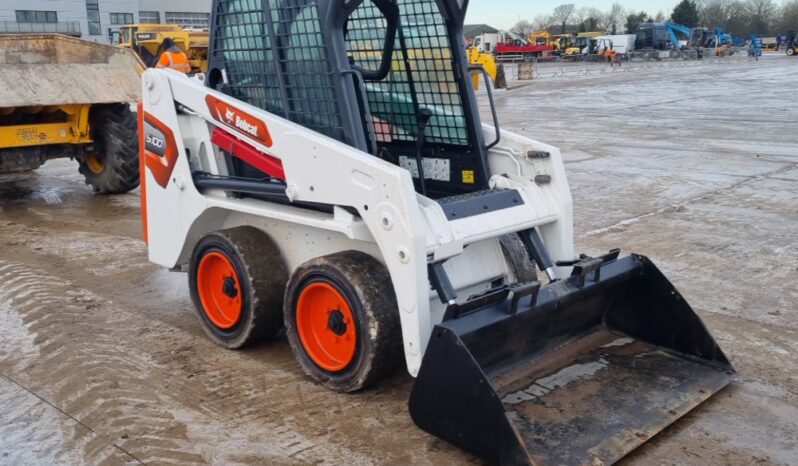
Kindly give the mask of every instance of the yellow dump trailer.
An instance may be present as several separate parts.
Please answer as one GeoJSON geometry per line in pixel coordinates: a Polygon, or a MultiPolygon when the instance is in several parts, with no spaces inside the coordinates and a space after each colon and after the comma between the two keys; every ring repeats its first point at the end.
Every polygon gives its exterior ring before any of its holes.
{"type": "Polygon", "coordinates": [[[48,160],[56,158],[72,158],[78,161],[80,171],[97,193],[117,193],[129,191],[138,185],[138,136],[136,116],[130,105],[140,99],[140,63],[131,51],[60,35],[44,34],[24,34],[20,35],[0,35],[0,144],[0,173],[34,170],[48,160]]]}

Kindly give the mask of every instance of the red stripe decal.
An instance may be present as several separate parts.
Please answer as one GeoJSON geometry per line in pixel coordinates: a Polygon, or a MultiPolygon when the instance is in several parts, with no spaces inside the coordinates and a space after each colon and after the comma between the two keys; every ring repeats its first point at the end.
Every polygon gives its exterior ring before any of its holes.
{"type": "Polygon", "coordinates": [[[213,144],[217,145],[220,149],[229,153],[240,159],[249,165],[271,176],[285,181],[286,178],[283,166],[280,160],[259,150],[218,127],[213,129],[211,140],[213,144]]]}

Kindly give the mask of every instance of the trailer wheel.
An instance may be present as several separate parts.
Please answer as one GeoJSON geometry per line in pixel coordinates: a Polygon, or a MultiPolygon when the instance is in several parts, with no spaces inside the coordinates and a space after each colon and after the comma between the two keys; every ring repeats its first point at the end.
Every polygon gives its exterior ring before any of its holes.
{"type": "Polygon", "coordinates": [[[353,392],[371,385],[391,372],[402,359],[402,339],[398,308],[390,276],[384,266],[372,257],[358,251],[348,251],[311,260],[299,267],[290,280],[284,300],[284,317],[288,340],[295,357],[306,374],[316,381],[337,392],[353,392]]]}
{"type": "Polygon", "coordinates": [[[499,238],[501,248],[515,276],[518,283],[524,283],[537,281],[537,269],[535,264],[530,258],[526,248],[518,234],[506,234],[499,238]]]}
{"type": "Polygon", "coordinates": [[[28,147],[4,149],[0,149],[0,174],[21,173],[29,172],[37,169],[44,164],[47,158],[42,146],[32,146],[28,147]]]}
{"type": "Polygon", "coordinates": [[[288,275],[276,244],[263,232],[253,227],[240,227],[208,234],[198,243],[193,252],[189,270],[189,285],[192,299],[204,330],[214,342],[228,349],[238,349],[260,340],[274,337],[282,328],[282,299],[288,275]]]}
{"type": "Polygon", "coordinates": [[[789,48],[787,48],[786,53],[787,56],[791,56],[795,55],[796,51],[796,49],[791,47],[789,48]]]}
{"type": "Polygon", "coordinates": [[[138,139],[137,121],[135,113],[131,111],[128,104],[113,104],[93,107],[90,114],[90,124],[92,136],[94,138],[93,149],[79,160],[79,171],[84,177],[87,185],[91,185],[96,193],[105,194],[121,194],[135,189],[139,184],[138,139]]]}

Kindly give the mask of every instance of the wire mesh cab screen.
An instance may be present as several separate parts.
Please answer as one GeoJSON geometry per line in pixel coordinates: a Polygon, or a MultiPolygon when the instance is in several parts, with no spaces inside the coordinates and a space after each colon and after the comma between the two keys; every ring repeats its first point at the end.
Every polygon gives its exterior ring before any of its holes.
{"type": "MultiPolygon", "coordinates": [[[[384,80],[366,82],[366,94],[373,121],[372,125],[380,156],[406,168],[416,177],[415,142],[418,136],[417,124],[419,111],[425,108],[431,110],[432,116],[425,132],[427,146],[424,151],[425,178],[448,191],[459,184],[465,192],[479,182],[480,173],[475,167],[472,145],[462,98],[461,80],[458,73],[449,33],[436,0],[397,0],[400,12],[401,24],[395,44],[391,72],[384,80]]],[[[367,70],[377,69],[381,60],[387,22],[371,0],[365,0],[350,17],[346,29],[346,42],[350,60],[355,65],[367,70]]]]}
{"type": "Polygon", "coordinates": [[[424,172],[433,196],[457,194],[483,188],[487,184],[480,135],[473,132],[481,131],[475,109],[470,109],[471,91],[456,48],[463,45],[454,42],[437,0],[395,0],[401,22],[395,38],[390,72],[384,79],[367,81],[364,93],[356,77],[348,68],[354,67],[369,71],[380,70],[389,28],[381,10],[369,0],[363,0],[347,18],[337,16],[340,0],[215,0],[214,4],[209,85],[215,86],[214,75],[224,71],[223,90],[232,96],[318,132],[364,150],[405,168],[417,177],[416,148],[419,114],[428,109],[432,115],[424,133],[426,138],[422,152],[424,172]]]}
{"type": "Polygon", "coordinates": [[[317,0],[218,0],[215,4],[213,54],[223,62],[227,77],[229,95],[336,139],[344,140],[340,111],[322,31],[317,0]]]}

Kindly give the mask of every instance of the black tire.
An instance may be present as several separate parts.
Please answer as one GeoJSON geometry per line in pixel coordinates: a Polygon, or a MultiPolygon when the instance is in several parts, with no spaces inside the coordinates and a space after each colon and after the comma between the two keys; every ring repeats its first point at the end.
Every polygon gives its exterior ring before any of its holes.
{"type": "Polygon", "coordinates": [[[47,159],[41,145],[28,147],[5,149],[0,149],[0,174],[25,173],[38,169],[47,159]]]}
{"type": "Polygon", "coordinates": [[[131,191],[139,185],[139,157],[137,118],[135,113],[130,110],[129,104],[112,104],[92,107],[90,114],[90,126],[94,141],[92,150],[79,161],[79,171],[84,176],[86,184],[92,186],[94,192],[101,194],[119,194],[131,191]]]}
{"type": "Polygon", "coordinates": [[[787,56],[791,56],[795,55],[796,51],[795,48],[787,48],[786,53],[787,56]]]}
{"type": "Polygon", "coordinates": [[[245,226],[211,233],[204,237],[196,246],[192,255],[189,271],[189,285],[192,299],[203,328],[212,341],[228,349],[238,349],[259,341],[275,337],[282,330],[283,318],[282,313],[283,295],[288,278],[288,273],[276,245],[267,234],[253,227],[245,226]],[[201,301],[198,280],[198,269],[203,258],[211,253],[220,253],[232,263],[238,278],[239,290],[243,306],[237,323],[231,328],[221,328],[212,322],[201,301]]]}
{"type": "Polygon", "coordinates": [[[381,263],[365,253],[354,251],[348,251],[314,259],[300,266],[291,277],[284,299],[284,315],[287,337],[295,357],[306,374],[316,381],[337,392],[352,392],[368,387],[391,373],[403,359],[403,346],[398,307],[389,273],[381,263]],[[297,303],[302,292],[307,286],[320,282],[331,285],[346,299],[355,321],[356,347],[355,352],[347,366],[339,371],[325,370],[314,361],[304,347],[297,328],[297,303]]]}
{"type": "Polygon", "coordinates": [[[532,282],[537,281],[537,269],[535,264],[530,258],[526,248],[518,234],[509,234],[499,237],[501,248],[518,283],[532,282]]]}

